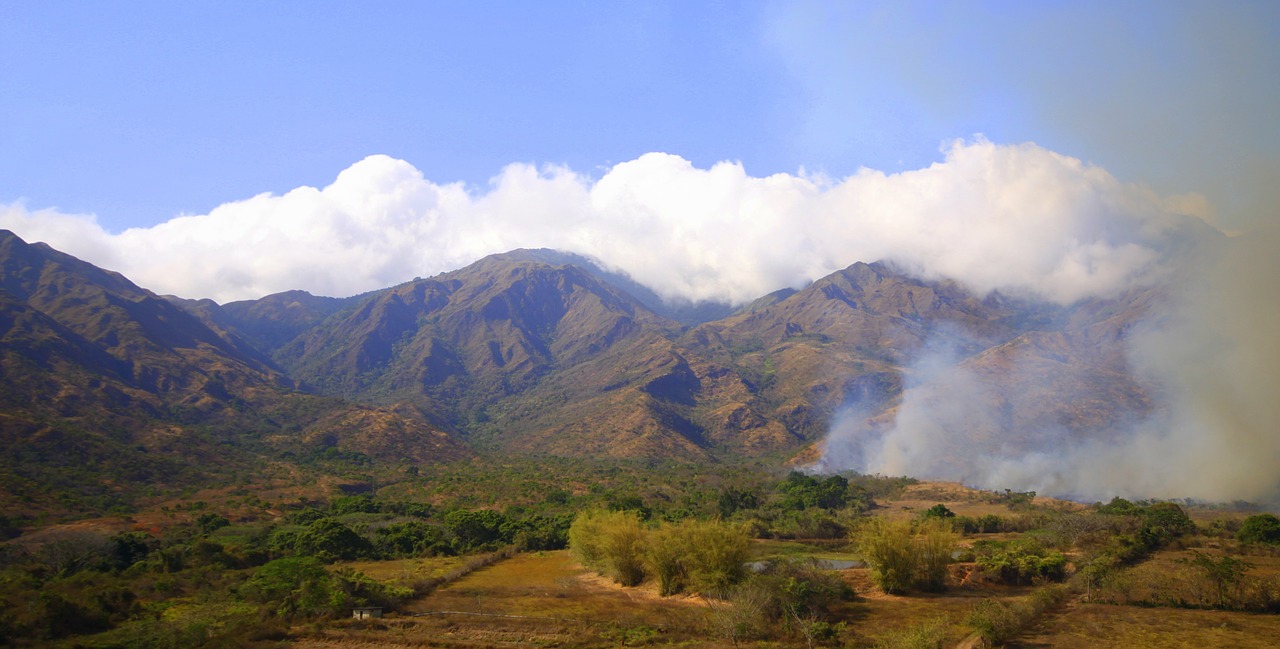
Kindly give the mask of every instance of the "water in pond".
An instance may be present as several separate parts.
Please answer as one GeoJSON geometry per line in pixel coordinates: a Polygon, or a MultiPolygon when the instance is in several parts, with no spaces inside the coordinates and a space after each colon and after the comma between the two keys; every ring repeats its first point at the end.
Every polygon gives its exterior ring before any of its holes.
{"type": "MultiPolygon", "coordinates": [[[[813,559],[814,563],[819,569],[834,570],[844,570],[854,568],[861,568],[866,567],[866,563],[860,560],[842,559],[813,559]]],[[[756,561],[746,564],[749,571],[756,572],[760,572],[764,570],[768,562],[764,561],[756,561]]]]}
{"type": "Polygon", "coordinates": [[[861,568],[866,567],[866,562],[859,560],[837,559],[818,559],[817,564],[822,568],[832,570],[842,570],[854,568],[861,568]]]}

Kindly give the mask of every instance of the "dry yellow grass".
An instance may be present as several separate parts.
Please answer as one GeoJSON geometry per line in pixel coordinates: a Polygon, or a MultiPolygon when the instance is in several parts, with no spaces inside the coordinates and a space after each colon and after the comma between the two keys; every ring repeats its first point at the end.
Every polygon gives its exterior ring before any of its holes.
{"type": "Polygon", "coordinates": [[[409,586],[417,581],[429,578],[442,576],[459,567],[465,562],[466,557],[428,557],[420,558],[374,561],[361,561],[347,562],[339,565],[356,570],[377,581],[399,586],[409,586]]]}
{"type": "Polygon", "coordinates": [[[1102,605],[1098,604],[1079,604],[1071,607],[1063,614],[1049,617],[1031,633],[1007,646],[1020,649],[1203,649],[1209,647],[1230,647],[1234,649],[1273,649],[1280,638],[1280,616],[1215,611],[1102,605]]]}

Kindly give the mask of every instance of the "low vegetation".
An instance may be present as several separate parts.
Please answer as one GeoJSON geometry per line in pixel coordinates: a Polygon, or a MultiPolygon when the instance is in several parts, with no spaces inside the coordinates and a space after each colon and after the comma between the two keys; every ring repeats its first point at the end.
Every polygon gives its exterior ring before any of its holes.
{"type": "Polygon", "coordinates": [[[1271,514],[1232,515],[1202,508],[1196,521],[1182,503],[1113,501],[1092,506],[1041,503],[1023,494],[936,490],[907,480],[855,475],[773,474],[742,468],[708,476],[695,467],[549,463],[539,468],[514,462],[477,471],[469,490],[447,500],[429,483],[454,480],[453,475],[412,475],[368,493],[268,499],[247,492],[208,501],[190,500],[87,524],[19,529],[0,548],[0,640],[10,646],[120,647],[275,646],[354,637],[376,648],[388,629],[428,637],[445,629],[473,628],[477,638],[540,637],[560,646],[626,646],[689,642],[710,646],[950,647],[972,635],[993,646],[1025,636],[1072,600],[1074,606],[1150,607],[1273,615],[1280,612],[1280,557],[1271,514]],[[390,616],[368,624],[344,620],[355,606],[382,606],[390,616]],[[605,578],[587,582],[580,566],[605,578]],[[546,469],[585,468],[546,476],[546,469]],[[918,500],[947,495],[945,504],[918,500]]]}

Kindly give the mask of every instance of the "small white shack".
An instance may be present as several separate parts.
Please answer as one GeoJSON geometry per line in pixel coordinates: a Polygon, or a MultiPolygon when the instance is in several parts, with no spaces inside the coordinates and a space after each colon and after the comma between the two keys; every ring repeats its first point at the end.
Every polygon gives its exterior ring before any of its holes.
{"type": "Polygon", "coordinates": [[[358,607],[353,609],[352,617],[355,619],[366,619],[381,618],[383,615],[383,611],[382,607],[358,607]]]}

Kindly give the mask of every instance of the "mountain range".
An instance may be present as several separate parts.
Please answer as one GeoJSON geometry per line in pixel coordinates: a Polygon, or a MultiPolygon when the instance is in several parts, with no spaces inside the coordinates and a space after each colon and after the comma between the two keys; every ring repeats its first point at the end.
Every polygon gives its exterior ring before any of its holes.
{"type": "MultiPolygon", "coordinates": [[[[548,250],[518,250],[488,257],[462,269],[353,297],[331,299],[296,290],[229,304],[157,295],[114,273],[0,230],[0,505],[11,510],[35,510],[53,496],[69,509],[95,510],[196,485],[236,482],[248,472],[279,474],[315,458],[351,457],[371,465],[414,467],[497,453],[721,462],[753,457],[800,461],[816,458],[835,418],[855,411],[855,427],[870,436],[892,424],[906,389],[917,383],[919,358],[941,348],[986,387],[996,416],[968,423],[965,435],[1001,435],[1030,448],[1048,428],[1084,438],[1152,408],[1152,398],[1127,367],[1123,336],[1158,300],[1158,287],[1064,306],[1001,295],[976,296],[954,281],[922,281],[883,263],[856,263],[800,289],[783,289],[743,306],[666,304],[650,291],[581,257],[548,250]]],[[[940,441],[960,462],[964,439],[940,441]]]]}

